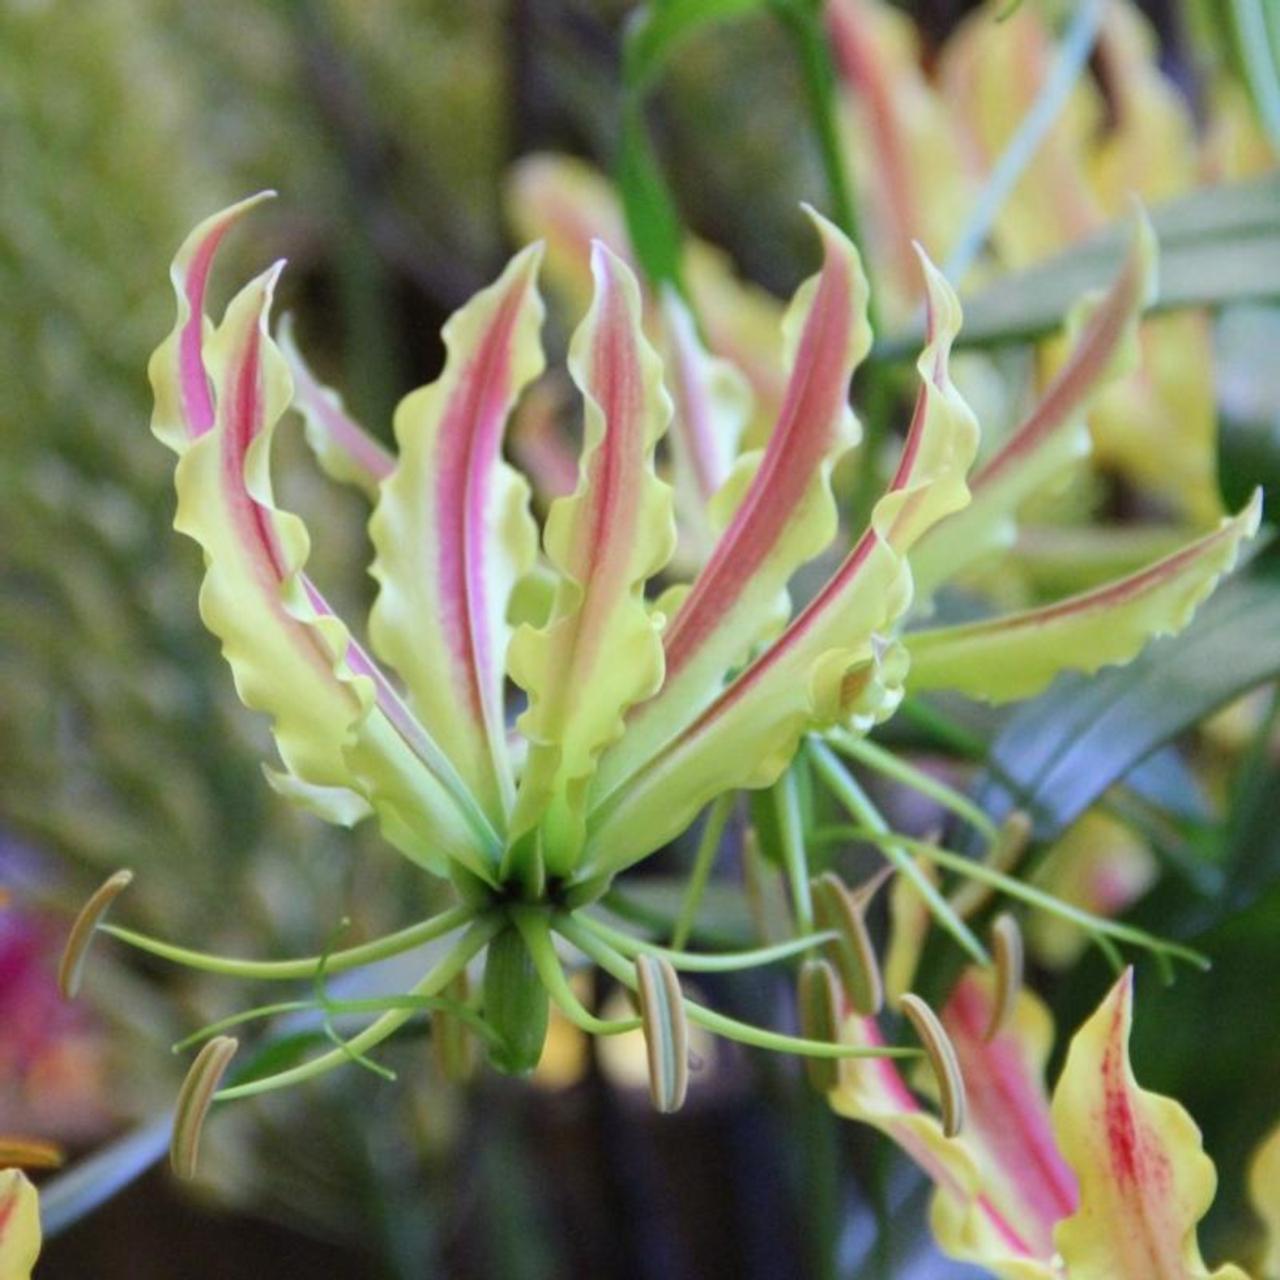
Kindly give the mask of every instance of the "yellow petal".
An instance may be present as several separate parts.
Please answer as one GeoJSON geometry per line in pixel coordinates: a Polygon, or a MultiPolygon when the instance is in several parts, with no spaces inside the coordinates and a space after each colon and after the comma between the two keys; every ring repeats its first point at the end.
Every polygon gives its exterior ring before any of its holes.
{"type": "Polygon", "coordinates": [[[36,1189],[18,1169],[0,1170],[0,1280],[29,1280],[40,1250],[41,1236],[36,1189]]]}
{"type": "Polygon", "coordinates": [[[1266,1251],[1262,1263],[1263,1280],[1277,1280],[1280,1276],[1280,1125],[1277,1125],[1255,1153],[1250,1168],[1248,1182],[1250,1199],[1256,1211],[1265,1224],[1267,1235],[1266,1251]]]}
{"type": "Polygon", "coordinates": [[[1134,1077],[1128,1055],[1133,980],[1127,971],[1073,1039],[1051,1108],[1058,1143],[1080,1182],[1080,1209],[1058,1225],[1054,1239],[1072,1280],[1246,1280],[1239,1268],[1227,1265],[1210,1272],[1201,1257],[1195,1227],[1212,1202],[1217,1176],[1194,1121],[1175,1100],[1142,1090],[1134,1077]]]}

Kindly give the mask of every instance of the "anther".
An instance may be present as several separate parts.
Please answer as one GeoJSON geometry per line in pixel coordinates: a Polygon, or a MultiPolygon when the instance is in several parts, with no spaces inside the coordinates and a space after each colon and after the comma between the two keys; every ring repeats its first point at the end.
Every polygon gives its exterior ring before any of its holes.
{"type": "MultiPolygon", "coordinates": [[[[825,960],[808,960],[801,967],[797,984],[797,1003],[801,1034],[807,1039],[835,1043],[839,1031],[840,1003],[839,981],[832,965],[825,960]]],[[[839,1084],[839,1060],[806,1056],[805,1065],[809,1081],[817,1093],[826,1094],[839,1084]]]]}
{"type": "Polygon", "coordinates": [[[79,992],[86,958],[96,930],[116,898],[133,880],[133,871],[119,870],[110,876],[91,896],[82,908],[72,925],[59,967],[57,978],[59,990],[65,999],[74,999],[79,992]]]}
{"type": "Polygon", "coordinates": [[[239,1042],[232,1037],[219,1036],[209,1041],[195,1058],[180,1089],[175,1109],[175,1117],[170,1149],[171,1166],[178,1177],[189,1180],[195,1176],[203,1126],[222,1078],[239,1046],[239,1042]]]}
{"type": "Polygon", "coordinates": [[[956,1137],[964,1127],[967,1108],[966,1091],[952,1042],[934,1012],[919,996],[908,992],[903,995],[899,1007],[910,1022],[924,1049],[938,1086],[944,1136],[956,1137]]]}
{"type": "Polygon", "coordinates": [[[867,927],[862,907],[835,873],[827,872],[810,882],[815,920],[820,929],[840,935],[826,946],[827,955],[838,971],[850,1003],[856,1012],[864,1016],[875,1016],[883,1006],[884,988],[880,967],[867,927]]]}
{"type": "Polygon", "coordinates": [[[991,930],[991,942],[995,968],[994,995],[990,1018],[984,1037],[987,1041],[993,1040],[1014,1012],[1023,983],[1024,953],[1022,934],[1015,917],[1007,913],[1003,913],[994,920],[991,930]]]}
{"type": "Polygon", "coordinates": [[[665,958],[642,952],[635,960],[638,1001],[648,1060],[650,1094],[654,1107],[661,1113],[675,1112],[684,1104],[688,1085],[688,1028],[683,996],[675,970],[665,958]]]}

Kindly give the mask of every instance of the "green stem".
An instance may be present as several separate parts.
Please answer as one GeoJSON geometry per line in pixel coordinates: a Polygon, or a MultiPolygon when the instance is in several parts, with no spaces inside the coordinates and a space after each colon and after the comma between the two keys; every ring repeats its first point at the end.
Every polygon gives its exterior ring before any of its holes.
{"type": "Polygon", "coordinates": [[[856,243],[860,242],[855,204],[845,162],[845,154],[838,121],[837,80],[823,24],[821,7],[795,0],[778,0],[774,7],[778,17],[790,35],[798,58],[806,92],[806,102],[826,181],[834,222],[856,243]]]}
{"type": "Polygon", "coordinates": [[[989,956],[981,943],[907,851],[909,842],[891,832],[887,823],[856,781],[844,768],[832,751],[822,742],[810,738],[808,748],[816,769],[835,797],[862,825],[877,836],[876,844],[899,873],[910,879],[938,922],[976,962],[982,965],[989,965],[989,956]]]}
{"type": "Polygon", "coordinates": [[[806,934],[813,933],[814,922],[804,830],[794,770],[789,768],[771,789],[778,823],[781,852],[790,890],[793,911],[799,932],[806,934]]]}
{"type": "MultiPolygon", "coordinates": [[[[261,1094],[313,1079],[349,1062],[351,1053],[363,1053],[389,1038],[414,1016],[418,1008],[399,1008],[382,1015],[363,1031],[349,1040],[345,1049],[336,1049],[295,1067],[264,1078],[229,1087],[215,1095],[215,1100],[224,1101],[261,1094]]],[[[411,997],[435,996],[448,985],[503,927],[503,922],[496,918],[482,918],[475,921],[444,958],[424,975],[407,994],[411,997]]]]}
{"type": "Polygon", "coordinates": [[[577,912],[573,917],[604,942],[620,951],[630,959],[644,952],[666,959],[678,970],[690,972],[731,972],[757,967],[791,958],[813,947],[836,939],[838,935],[832,932],[813,933],[770,946],[750,950],[720,954],[693,954],[647,943],[582,912],[577,912]]]}
{"type": "Polygon", "coordinates": [[[989,817],[966,796],[867,739],[859,737],[842,728],[827,732],[826,739],[842,754],[935,801],[942,807],[958,816],[983,835],[989,843],[997,838],[997,829],[989,817]]]}
{"type": "Polygon", "coordinates": [[[733,803],[733,794],[726,794],[717,798],[710,806],[694,857],[684,898],[671,935],[671,947],[677,951],[682,950],[689,939],[712,869],[733,803]]]}
{"type": "MultiPolygon", "coordinates": [[[[795,1055],[830,1059],[879,1058],[884,1057],[901,1058],[918,1056],[919,1050],[886,1046],[855,1046],[806,1039],[768,1031],[720,1014],[687,998],[684,1002],[688,1018],[709,1030],[747,1045],[795,1055]]],[[[570,917],[561,916],[556,919],[555,928],[565,938],[630,990],[635,990],[638,984],[633,965],[625,958],[570,917]]]]}
{"type": "Polygon", "coordinates": [[[545,910],[537,907],[512,908],[510,914],[524,941],[543,986],[566,1018],[586,1034],[607,1036],[626,1033],[638,1029],[641,1025],[641,1019],[607,1020],[597,1017],[582,1005],[567,979],[556,951],[545,910]]]}
{"type": "Polygon", "coordinates": [[[192,969],[254,980],[293,980],[314,978],[323,961],[327,973],[339,973],[399,954],[436,939],[460,927],[474,917],[474,909],[459,904],[431,918],[379,939],[330,954],[326,961],[320,956],[284,961],[257,961],[236,959],[179,947],[120,926],[103,923],[98,929],[137,949],[192,969]]]}

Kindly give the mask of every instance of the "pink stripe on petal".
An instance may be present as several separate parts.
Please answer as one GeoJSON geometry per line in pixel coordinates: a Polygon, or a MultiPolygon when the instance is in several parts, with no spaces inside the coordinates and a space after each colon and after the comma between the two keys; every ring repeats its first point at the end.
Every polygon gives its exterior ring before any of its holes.
{"type": "Polygon", "coordinates": [[[1040,1257],[1053,1254],[1053,1227],[1076,1210],[1079,1196],[1076,1179],[1059,1151],[1052,1130],[1047,1097],[1023,1046],[1006,1030],[989,1042],[984,1038],[991,1011],[991,997],[972,973],[966,973],[956,986],[941,1015],[957,1053],[968,1096],[970,1130],[993,1160],[1020,1208],[1026,1211],[1017,1215],[1040,1257]]]}
{"type": "Polygon", "coordinates": [[[1045,439],[1071,420],[1097,388],[1114,358],[1127,326],[1141,306],[1145,272],[1141,248],[1135,244],[1122,271],[1087,324],[1065,365],[1061,368],[1033,411],[999,451],[975,475],[971,484],[975,497],[1043,443],[1045,439]]]}
{"type": "Polygon", "coordinates": [[[462,394],[453,401],[441,424],[436,455],[436,500],[441,622],[456,663],[455,676],[464,686],[473,712],[493,724],[501,724],[501,708],[487,705],[500,690],[500,681],[495,680],[485,570],[485,549],[489,533],[486,506],[491,493],[493,472],[499,462],[508,400],[511,393],[511,343],[517,319],[532,278],[522,273],[500,306],[481,344],[461,376],[462,394]]]}
{"type": "Polygon", "coordinates": [[[819,467],[835,445],[847,399],[849,342],[856,320],[853,269],[849,258],[828,248],[812,307],[806,321],[781,413],[751,486],[709,560],[664,635],[668,681],[676,676],[717,628],[776,547],[819,467]]]}

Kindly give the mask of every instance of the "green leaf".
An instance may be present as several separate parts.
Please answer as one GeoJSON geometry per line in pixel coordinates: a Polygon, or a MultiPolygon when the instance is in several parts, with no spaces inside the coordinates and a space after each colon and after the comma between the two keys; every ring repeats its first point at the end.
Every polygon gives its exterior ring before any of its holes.
{"type": "MultiPolygon", "coordinates": [[[[1156,207],[1150,216],[1160,244],[1160,290],[1152,312],[1280,296],[1280,174],[1206,188],[1156,207]]],[[[1028,340],[1056,330],[1075,299],[1088,290],[1102,287],[1115,275],[1124,252],[1126,227],[1119,222],[1046,262],[1008,276],[964,302],[965,321],[957,346],[985,346],[1028,340]]],[[[873,358],[899,361],[919,346],[921,329],[917,323],[907,331],[891,336],[873,348],[873,358]]]]}
{"type": "Polygon", "coordinates": [[[1039,838],[1051,838],[1158,747],[1250,689],[1280,674],[1280,558],[1274,545],[1208,601],[1192,624],[1179,636],[1155,642],[1131,664],[1088,678],[1066,677],[1015,713],[995,739],[989,757],[993,777],[983,785],[983,806],[998,816],[1018,803],[1032,813],[1039,838]]]}
{"type": "Polygon", "coordinates": [[[629,95],[624,101],[617,177],[629,238],[637,259],[650,285],[668,282],[678,285],[682,235],[679,214],[669,187],[658,163],[649,134],[642,103],[638,95],[629,95]]]}
{"type": "Polygon", "coordinates": [[[704,27],[763,8],[766,0],[661,0],[639,8],[627,31],[624,49],[624,74],[627,85],[635,92],[642,92],[656,80],[676,50],[704,27]]]}

